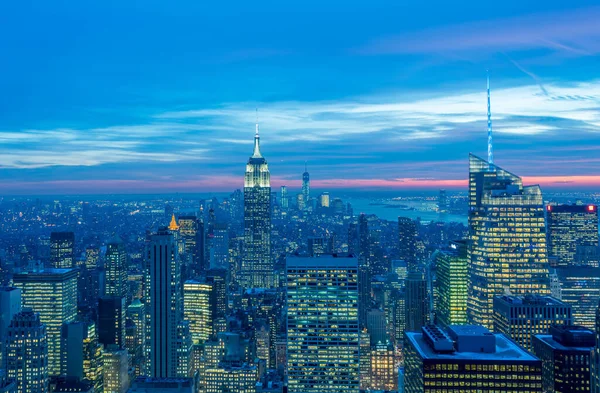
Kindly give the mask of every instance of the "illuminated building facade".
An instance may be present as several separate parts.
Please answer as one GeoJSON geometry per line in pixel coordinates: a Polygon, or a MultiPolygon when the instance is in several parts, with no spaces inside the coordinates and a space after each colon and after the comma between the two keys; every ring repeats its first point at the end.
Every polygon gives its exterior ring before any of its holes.
{"type": "Polygon", "coordinates": [[[310,176],[307,170],[307,167],[305,163],[305,170],[302,176],[302,190],[303,200],[306,208],[310,207],[310,176]]]}
{"type": "Polygon", "coordinates": [[[595,328],[594,332],[595,334],[595,347],[592,352],[591,383],[591,393],[600,393],[600,303],[599,303],[596,311],[595,328]]]}
{"type": "Polygon", "coordinates": [[[86,249],[86,257],[85,264],[87,269],[92,270],[98,267],[98,264],[100,256],[100,249],[97,247],[89,247],[87,248],[86,249]]]}
{"type": "Polygon", "coordinates": [[[131,363],[135,370],[135,376],[144,375],[145,365],[144,359],[146,342],[146,309],[144,304],[139,299],[135,299],[127,308],[126,314],[126,318],[134,323],[135,327],[135,343],[128,348],[132,359],[131,363]]]}
{"type": "Polygon", "coordinates": [[[204,373],[205,376],[203,380],[205,393],[220,393],[225,392],[248,393],[256,393],[256,384],[258,377],[256,366],[243,365],[245,366],[226,366],[206,369],[204,373]]]}
{"type": "Polygon", "coordinates": [[[554,266],[559,267],[584,266],[599,267],[597,251],[599,243],[598,230],[598,209],[596,205],[589,205],[550,205],[546,206],[547,212],[548,247],[549,256],[555,261],[554,266]]]}
{"type": "Polygon", "coordinates": [[[164,228],[159,230],[157,234],[152,235],[147,249],[146,302],[146,309],[147,339],[146,348],[147,372],[149,376],[156,378],[168,378],[177,377],[178,363],[178,332],[177,328],[178,324],[183,318],[183,310],[181,272],[179,262],[177,245],[173,235],[168,229],[164,228]]]}
{"type": "Polygon", "coordinates": [[[179,216],[179,231],[180,237],[184,240],[185,254],[189,256],[192,274],[198,275],[207,268],[204,265],[204,253],[205,245],[204,224],[202,220],[195,216],[179,216]]]}
{"type": "Polygon", "coordinates": [[[468,292],[468,267],[466,242],[462,241],[451,242],[447,249],[439,251],[436,256],[436,273],[437,299],[435,311],[436,311],[436,321],[440,326],[445,327],[452,325],[463,325],[467,323],[467,316],[466,312],[468,292]]]}
{"type": "Polygon", "coordinates": [[[240,283],[243,288],[271,288],[275,287],[274,272],[274,265],[271,253],[271,196],[270,175],[267,162],[260,152],[260,140],[257,123],[253,155],[249,158],[246,168],[244,186],[244,233],[245,255],[242,261],[240,283]]]}
{"type": "Polygon", "coordinates": [[[472,325],[452,325],[445,331],[436,325],[428,325],[419,332],[406,332],[404,352],[405,359],[403,383],[405,393],[495,392],[510,393],[542,393],[542,362],[501,334],[492,334],[484,327],[472,325]]]}
{"type": "Polygon", "coordinates": [[[127,260],[127,254],[124,242],[118,237],[114,237],[107,245],[105,268],[106,273],[105,280],[105,296],[126,297],[127,295],[127,275],[128,271],[127,260]]]}
{"type": "Polygon", "coordinates": [[[51,267],[55,268],[68,269],[74,267],[74,246],[75,240],[73,232],[52,232],[50,238],[50,263],[51,267]]]}
{"type": "Polygon", "coordinates": [[[208,281],[197,279],[199,280],[189,280],[184,283],[184,319],[190,322],[190,332],[194,344],[203,343],[209,339],[213,332],[212,330],[213,318],[211,306],[211,299],[213,290],[213,286],[208,281]]]}
{"type": "Polygon", "coordinates": [[[548,334],[540,334],[534,336],[532,341],[534,354],[541,359],[543,367],[542,379],[544,392],[570,393],[590,392],[592,376],[590,372],[591,368],[591,354],[595,344],[595,335],[593,331],[579,326],[553,326],[548,334]]]}
{"type": "Polygon", "coordinates": [[[128,354],[126,349],[120,349],[114,346],[110,346],[105,349],[103,359],[104,383],[104,393],[125,393],[127,390],[129,385],[128,364],[128,354]]]}
{"type": "Polygon", "coordinates": [[[280,203],[282,211],[287,211],[289,208],[289,198],[288,193],[287,186],[284,185],[280,187],[280,203]]]}
{"type": "Polygon", "coordinates": [[[325,192],[320,195],[320,199],[319,203],[322,208],[329,208],[330,206],[330,196],[328,192],[325,192]]]}
{"type": "Polygon", "coordinates": [[[539,186],[523,186],[521,178],[474,155],[470,155],[469,190],[469,239],[468,256],[469,260],[468,317],[471,322],[491,328],[493,323],[493,298],[509,290],[514,295],[525,295],[530,292],[546,296],[550,293],[544,210],[542,195],[539,186]]]}
{"type": "Polygon", "coordinates": [[[600,298],[600,268],[586,267],[571,267],[569,268],[557,268],[556,270],[561,287],[561,300],[572,307],[572,312],[574,324],[584,326],[590,329],[594,329],[595,323],[595,319],[594,314],[600,298]]]}
{"type": "Polygon", "coordinates": [[[571,306],[559,300],[549,296],[528,295],[523,297],[505,295],[494,298],[494,333],[503,333],[524,348],[530,351],[532,350],[532,337],[536,334],[547,334],[552,325],[573,325],[571,306]]]}
{"type": "Polygon", "coordinates": [[[45,325],[41,322],[39,314],[34,312],[30,309],[26,309],[14,316],[10,325],[7,330],[5,353],[5,362],[7,377],[15,381],[18,393],[48,393],[48,356],[47,333],[45,325]]]}
{"type": "Polygon", "coordinates": [[[84,379],[88,380],[91,384],[95,393],[102,393],[104,389],[103,382],[103,369],[102,365],[103,351],[103,346],[99,343],[96,331],[96,325],[92,322],[71,322],[63,325],[62,330],[61,371],[64,376],[80,380],[84,379]]]}
{"type": "Polygon", "coordinates": [[[77,271],[73,269],[47,269],[37,272],[18,273],[14,275],[14,286],[21,289],[22,302],[23,308],[29,308],[40,315],[41,322],[46,326],[48,349],[48,370],[50,376],[60,375],[61,369],[61,330],[63,324],[74,321],[77,315],[77,271]]]}
{"type": "Polygon", "coordinates": [[[287,257],[287,329],[288,333],[287,350],[288,390],[291,393],[317,393],[338,392],[359,393],[359,341],[358,290],[358,262],[356,258],[348,257],[321,256],[312,258],[308,257],[287,257]]]}
{"type": "Polygon", "coordinates": [[[395,358],[395,353],[393,345],[389,343],[380,343],[370,349],[370,377],[371,381],[370,388],[372,390],[385,391],[397,391],[398,373],[398,369],[395,358]]]}

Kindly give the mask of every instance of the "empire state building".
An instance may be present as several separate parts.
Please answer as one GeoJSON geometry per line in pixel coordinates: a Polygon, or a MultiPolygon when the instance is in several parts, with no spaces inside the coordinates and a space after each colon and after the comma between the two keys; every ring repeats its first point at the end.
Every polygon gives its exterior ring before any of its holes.
{"type": "Polygon", "coordinates": [[[246,166],[244,186],[244,233],[245,255],[242,261],[240,283],[243,288],[274,288],[274,265],[271,250],[270,240],[271,236],[271,198],[270,175],[267,163],[260,151],[260,141],[258,125],[256,123],[256,131],[254,139],[254,150],[246,166]]]}

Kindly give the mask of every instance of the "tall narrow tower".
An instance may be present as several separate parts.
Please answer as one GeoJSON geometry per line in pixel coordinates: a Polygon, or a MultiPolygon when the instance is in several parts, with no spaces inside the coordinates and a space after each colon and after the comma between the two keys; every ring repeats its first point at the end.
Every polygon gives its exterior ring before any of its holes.
{"type": "Polygon", "coordinates": [[[260,150],[259,126],[257,122],[254,140],[254,150],[246,166],[244,186],[244,239],[246,252],[242,261],[240,283],[243,288],[273,288],[275,284],[274,264],[271,254],[271,196],[270,175],[266,159],[262,155],[260,150]]]}
{"type": "Polygon", "coordinates": [[[487,77],[487,121],[488,143],[488,162],[491,168],[494,163],[493,160],[493,144],[492,125],[491,114],[490,91],[490,86],[489,71],[487,77]]]}
{"type": "Polygon", "coordinates": [[[304,200],[306,209],[309,205],[310,206],[309,202],[310,190],[310,178],[309,174],[307,170],[307,165],[305,161],[305,170],[302,176],[302,193],[304,200]]]}

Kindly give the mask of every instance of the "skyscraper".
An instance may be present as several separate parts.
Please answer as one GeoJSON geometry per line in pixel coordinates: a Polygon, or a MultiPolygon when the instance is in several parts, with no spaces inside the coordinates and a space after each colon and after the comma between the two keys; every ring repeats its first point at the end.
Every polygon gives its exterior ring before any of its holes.
{"type": "Polygon", "coordinates": [[[287,257],[287,316],[288,336],[287,351],[288,373],[288,388],[290,393],[317,393],[338,392],[359,393],[359,345],[358,296],[358,260],[352,257],[324,256],[317,257],[287,257]]]}
{"type": "Polygon", "coordinates": [[[126,312],[125,297],[107,296],[98,298],[98,332],[99,342],[105,346],[111,345],[115,345],[119,348],[125,348],[125,330],[126,312]]]}
{"type": "Polygon", "coordinates": [[[105,296],[127,297],[127,275],[128,271],[127,262],[127,254],[124,242],[116,235],[107,245],[105,268],[106,273],[105,282],[105,296]]]}
{"type": "Polygon", "coordinates": [[[576,266],[578,267],[560,268],[556,269],[561,286],[561,300],[572,307],[572,311],[574,324],[584,326],[592,330],[595,325],[594,313],[600,299],[600,268],[576,266]]]}
{"type": "Polygon", "coordinates": [[[147,314],[146,319],[148,330],[146,349],[147,371],[149,376],[157,378],[171,378],[177,376],[178,354],[177,342],[178,338],[177,325],[183,318],[182,286],[177,248],[174,236],[164,227],[151,237],[147,250],[147,279],[146,308],[147,314]]]}
{"type": "Polygon", "coordinates": [[[242,261],[240,283],[243,288],[273,288],[275,284],[273,259],[271,255],[271,211],[270,202],[271,198],[270,175],[267,162],[260,152],[260,141],[258,125],[256,123],[256,132],[254,140],[254,151],[246,166],[244,189],[244,238],[246,253],[242,261]]]}
{"type": "Polygon", "coordinates": [[[103,384],[103,374],[102,365],[103,347],[98,341],[96,330],[96,325],[92,322],[71,322],[63,325],[62,330],[61,343],[62,347],[61,352],[61,371],[62,375],[80,380],[85,379],[91,382],[95,393],[102,393],[104,389],[103,384]]]}
{"type": "Polygon", "coordinates": [[[48,348],[48,370],[50,376],[60,375],[61,369],[61,331],[63,323],[73,322],[77,315],[77,271],[73,269],[46,269],[42,271],[19,273],[14,276],[14,286],[21,289],[23,308],[29,308],[39,314],[40,320],[46,327],[48,348]]]}
{"type": "Polygon", "coordinates": [[[559,267],[570,267],[575,265],[582,266],[599,267],[597,251],[599,243],[598,226],[598,209],[596,205],[547,205],[548,251],[554,266],[559,267]]]}
{"type": "Polygon", "coordinates": [[[4,347],[7,330],[14,316],[21,311],[21,293],[20,289],[12,287],[0,287],[0,366],[4,363],[2,361],[4,354],[4,347]]]}
{"type": "Polygon", "coordinates": [[[543,365],[542,380],[544,392],[578,393],[590,391],[590,385],[592,378],[591,371],[591,354],[595,345],[594,332],[584,327],[568,325],[564,326],[551,326],[549,334],[536,334],[532,340],[534,354],[541,359],[543,365]]]}
{"type": "Polygon", "coordinates": [[[289,198],[288,193],[287,186],[284,185],[280,187],[280,202],[282,210],[283,211],[287,211],[289,207],[289,198]]]}
{"type": "Polygon", "coordinates": [[[310,205],[310,176],[307,170],[307,166],[305,162],[305,170],[302,176],[302,191],[303,199],[305,204],[305,208],[308,208],[310,205]]]}
{"type": "Polygon", "coordinates": [[[54,268],[70,268],[74,267],[74,245],[75,241],[73,232],[52,232],[50,239],[50,265],[54,268]]]}
{"type": "Polygon", "coordinates": [[[398,259],[403,260],[407,263],[408,269],[410,271],[417,271],[419,268],[417,261],[416,243],[417,237],[417,229],[416,222],[406,217],[398,217],[398,228],[399,232],[398,245],[398,259]]]}
{"type": "Polygon", "coordinates": [[[197,279],[189,280],[184,283],[184,319],[190,322],[190,330],[194,344],[202,343],[208,340],[213,333],[212,328],[214,316],[212,315],[211,302],[213,287],[210,283],[205,280],[197,279]]]}
{"type": "Polygon", "coordinates": [[[204,229],[204,224],[201,219],[195,216],[179,216],[179,232],[181,237],[185,243],[185,253],[190,256],[191,261],[191,271],[193,275],[198,275],[207,268],[204,265],[204,250],[205,246],[204,229]]]}
{"type": "Polygon", "coordinates": [[[8,378],[15,380],[17,385],[17,392],[22,393],[46,393],[48,389],[48,351],[46,326],[41,322],[39,314],[27,308],[14,316],[7,333],[5,356],[5,363],[8,378]]]}
{"type": "Polygon", "coordinates": [[[485,327],[470,325],[452,325],[445,331],[436,325],[428,325],[419,332],[405,332],[404,393],[471,392],[542,393],[542,366],[541,361],[501,334],[491,334],[485,327]]]}
{"type": "Polygon", "coordinates": [[[428,323],[428,306],[427,283],[423,276],[423,274],[419,272],[409,272],[406,281],[405,287],[406,291],[405,310],[406,314],[405,319],[406,327],[406,331],[418,331],[428,323]]]}
{"type": "Polygon", "coordinates": [[[469,186],[469,278],[468,316],[472,322],[492,328],[493,298],[509,290],[515,295],[524,295],[531,292],[543,295],[549,294],[549,279],[543,199],[539,186],[523,186],[521,178],[497,166],[471,154],[470,159],[469,186]]]}
{"type": "Polygon", "coordinates": [[[442,327],[446,327],[450,325],[463,325],[467,323],[467,312],[466,314],[468,281],[467,268],[467,253],[466,242],[462,241],[455,241],[450,243],[448,248],[437,253],[436,258],[436,284],[437,288],[436,319],[437,323],[442,327]]]}
{"type": "Polygon", "coordinates": [[[547,296],[530,295],[523,297],[505,295],[495,297],[494,302],[494,332],[504,334],[527,350],[532,351],[532,337],[537,334],[548,334],[550,327],[554,325],[573,325],[571,307],[557,299],[547,296]]]}
{"type": "Polygon", "coordinates": [[[105,349],[103,359],[104,392],[117,393],[125,393],[129,385],[128,364],[128,355],[127,350],[116,347],[111,345],[105,349]]]}
{"type": "Polygon", "coordinates": [[[360,326],[362,327],[366,326],[367,314],[371,306],[372,274],[369,230],[366,215],[361,213],[358,220],[358,229],[357,246],[359,277],[358,276],[359,294],[359,316],[360,326]]]}
{"type": "Polygon", "coordinates": [[[127,308],[126,316],[128,320],[133,322],[135,326],[135,342],[127,349],[134,349],[133,351],[129,350],[129,354],[132,359],[131,363],[134,368],[135,376],[144,375],[145,366],[144,362],[146,342],[146,307],[139,299],[135,299],[127,308]]]}
{"type": "Polygon", "coordinates": [[[593,350],[592,355],[591,376],[592,374],[591,383],[591,393],[600,393],[600,301],[596,309],[595,318],[595,327],[594,331],[595,335],[595,347],[593,350]]]}

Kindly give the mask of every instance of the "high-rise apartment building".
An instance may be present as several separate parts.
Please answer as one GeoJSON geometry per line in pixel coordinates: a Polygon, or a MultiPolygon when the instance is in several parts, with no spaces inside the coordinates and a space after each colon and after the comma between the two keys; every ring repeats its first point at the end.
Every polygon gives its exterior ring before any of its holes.
{"type": "Polygon", "coordinates": [[[583,392],[590,392],[592,378],[591,371],[591,354],[595,346],[594,332],[584,327],[568,325],[564,326],[554,326],[550,328],[549,334],[539,334],[534,336],[532,341],[533,353],[542,360],[542,379],[544,392],[576,393],[583,392]]]}
{"type": "Polygon", "coordinates": [[[523,186],[521,178],[474,155],[470,155],[469,190],[469,277],[468,317],[474,323],[491,328],[493,323],[493,297],[504,294],[508,290],[515,295],[524,295],[531,293],[546,295],[550,294],[543,197],[539,186],[523,186]]]}
{"type": "Polygon", "coordinates": [[[63,268],[65,269],[74,267],[74,246],[75,240],[73,232],[52,232],[50,238],[50,266],[54,268],[63,268]]]}
{"type": "Polygon", "coordinates": [[[398,217],[398,228],[399,232],[398,245],[398,259],[406,261],[409,272],[410,271],[415,271],[419,269],[417,259],[416,241],[417,239],[417,229],[416,222],[406,217],[398,217]]]}
{"type": "Polygon", "coordinates": [[[524,297],[520,297],[507,295],[497,296],[494,300],[494,333],[502,333],[524,348],[530,351],[532,350],[532,336],[538,334],[547,334],[552,325],[573,325],[571,306],[549,296],[528,295],[524,297]]]}
{"type": "Polygon", "coordinates": [[[181,272],[178,255],[177,245],[173,235],[164,227],[151,237],[147,247],[146,304],[147,341],[146,348],[147,372],[149,376],[157,378],[166,378],[177,377],[178,363],[178,350],[177,346],[178,338],[178,325],[183,319],[183,310],[181,272]]]}
{"type": "Polygon", "coordinates": [[[5,361],[7,377],[15,381],[18,393],[48,393],[48,351],[46,326],[40,321],[40,315],[27,308],[17,314],[13,318],[7,330],[5,353],[5,361]]]}
{"type": "Polygon", "coordinates": [[[405,393],[471,392],[542,393],[542,366],[541,361],[501,334],[491,334],[485,327],[472,325],[455,325],[448,327],[446,331],[436,325],[428,325],[419,332],[406,332],[404,351],[405,361],[403,382],[405,393]]]}
{"type": "Polygon", "coordinates": [[[134,341],[128,348],[129,354],[134,372],[136,376],[144,375],[145,371],[145,364],[144,360],[145,358],[146,336],[146,306],[139,299],[135,299],[127,308],[126,315],[127,320],[132,322],[135,327],[135,331],[133,339],[134,341]]]}
{"type": "Polygon", "coordinates": [[[287,348],[288,392],[293,393],[317,393],[338,392],[359,393],[359,333],[358,308],[358,260],[352,257],[324,256],[317,257],[287,257],[287,323],[288,337],[287,348]]]}
{"type": "Polygon", "coordinates": [[[592,204],[587,205],[547,205],[548,251],[554,266],[559,267],[584,266],[599,267],[598,250],[599,241],[598,228],[598,207],[592,204]]]}
{"type": "Polygon", "coordinates": [[[41,322],[46,326],[48,350],[48,370],[50,376],[60,375],[61,369],[61,330],[63,324],[74,321],[77,315],[77,269],[56,269],[52,268],[39,271],[14,274],[14,286],[21,290],[23,308],[29,308],[39,314],[41,322]]]}
{"type": "Polygon", "coordinates": [[[127,254],[124,242],[117,236],[107,244],[105,267],[106,276],[105,277],[105,296],[126,297],[127,295],[127,281],[128,277],[127,254]]]}
{"type": "Polygon", "coordinates": [[[271,253],[271,196],[270,175],[267,162],[260,152],[260,140],[257,123],[253,154],[249,159],[246,168],[244,186],[244,233],[245,255],[242,261],[240,283],[243,288],[271,288],[275,286],[274,263],[271,253]]]}
{"type": "Polygon", "coordinates": [[[467,249],[465,241],[455,241],[450,243],[448,248],[438,252],[436,256],[436,273],[437,299],[435,310],[436,320],[440,326],[445,327],[452,325],[463,325],[467,323],[467,315],[466,311],[468,292],[468,272],[467,249]]]}

